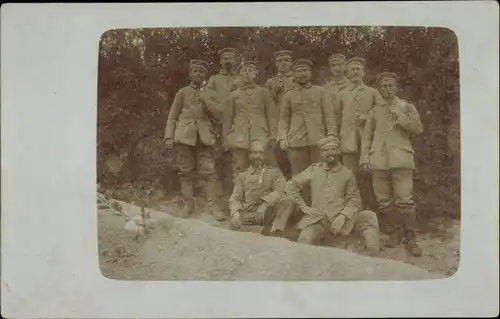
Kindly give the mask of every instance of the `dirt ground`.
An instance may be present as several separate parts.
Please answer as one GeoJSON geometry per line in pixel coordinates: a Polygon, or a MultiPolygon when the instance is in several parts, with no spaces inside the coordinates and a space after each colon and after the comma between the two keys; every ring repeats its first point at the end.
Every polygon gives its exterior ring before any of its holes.
{"type": "MultiPolygon", "coordinates": [[[[255,234],[243,234],[227,230],[229,221],[219,222],[205,212],[204,199],[198,198],[196,202],[196,213],[191,216],[192,221],[175,218],[180,207],[180,201],[175,198],[169,201],[157,199],[153,204],[152,218],[160,221],[151,238],[136,241],[123,228],[125,221],[108,210],[99,208],[99,259],[101,270],[106,277],[118,279],[161,280],[263,280],[267,279],[282,280],[390,280],[419,279],[453,275],[457,271],[459,263],[460,229],[460,221],[444,218],[435,218],[431,223],[430,232],[420,233],[418,240],[423,250],[423,257],[413,257],[406,250],[403,244],[395,248],[385,248],[377,259],[358,255],[358,248],[362,241],[354,236],[343,238],[328,238],[323,245],[328,247],[313,247],[295,243],[298,234],[291,225],[286,234],[290,240],[268,237],[255,234]],[[271,260],[278,266],[261,266],[271,260]],[[315,263],[305,263],[301,260],[315,260],[315,263]],[[338,271],[331,271],[335,264],[338,271]],[[418,268],[424,272],[419,274],[418,268]],[[400,265],[411,267],[407,269],[400,265]],[[389,263],[387,267],[383,262],[389,263]]],[[[120,201],[127,215],[139,215],[140,208],[120,201]]]]}

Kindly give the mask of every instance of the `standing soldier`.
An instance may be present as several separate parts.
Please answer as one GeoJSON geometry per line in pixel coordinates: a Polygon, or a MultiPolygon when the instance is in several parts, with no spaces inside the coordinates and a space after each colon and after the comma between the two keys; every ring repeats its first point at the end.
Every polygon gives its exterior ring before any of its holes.
{"type": "MultiPolygon", "coordinates": [[[[288,50],[278,50],[274,55],[278,71],[277,75],[267,80],[264,86],[270,91],[273,97],[274,101],[278,108],[278,110],[280,109],[284,94],[292,89],[295,84],[292,69],[291,71],[292,61],[292,51],[288,50]]],[[[277,162],[285,176],[290,176],[291,171],[286,152],[281,149],[277,143],[272,151],[277,162]]]]}
{"type": "Polygon", "coordinates": [[[311,74],[312,62],[306,59],[299,59],[294,61],[292,68],[296,84],[293,89],[285,93],[281,107],[278,126],[278,136],[277,140],[283,150],[288,151],[288,156],[293,176],[307,168],[313,163],[320,161],[319,149],[317,147],[317,142],[322,138],[328,135],[336,135],[337,130],[335,116],[328,94],[324,88],[311,84],[311,74]]]}
{"type": "Polygon", "coordinates": [[[295,84],[292,69],[292,51],[288,50],[281,50],[274,53],[274,55],[276,62],[276,66],[278,70],[278,74],[276,76],[272,77],[266,81],[265,86],[271,93],[276,104],[277,104],[279,107],[285,93],[293,88],[295,84]]]}
{"type": "Polygon", "coordinates": [[[235,73],[236,60],[237,50],[232,48],[224,48],[217,52],[220,58],[221,69],[218,74],[211,76],[204,91],[204,100],[207,107],[216,118],[217,122],[214,129],[219,136],[217,143],[218,152],[215,156],[224,160],[217,162],[221,164],[218,169],[221,179],[217,185],[219,196],[223,196],[223,187],[220,183],[225,180],[227,185],[232,183],[230,170],[223,164],[230,161],[231,155],[223,150],[223,146],[225,142],[225,136],[223,136],[224,126],[228,124],[227,115],[227,111],[224,109],[227,104],[230,92],[236,89],[237,85],[237,77],[235,73]]]}
{"type": "MultiPolygon", "coordinates": [[[[339,92],[346,88],[349,83],[345,76],[346,63],[347,59],[343,54],[335,53],[329,57],[328,61],[332,78],[329,82],[324,85],[324,88],[328,91],[332,104],[335,100],[339,92]]],[[[341,128],[341,123],[338,121],[342,118],[339,116],[336,118],[337,122],[337,128],[341,128]]]]}
{"type": "Polygon", "coordinates": [[[257,68],[253,62],[245,62],[240,66],[239,77],[239,86],[235,91],[231,92],[228,100],[227,113],[228,125],[225,126],[224,135],[226,138],[226,146],[232,151],[233,157],[233,174],[234,178],[240,172],[249,166],[249,150],[250,142],[254,140],[271,140],[276,138],[277,113],[275,104],[269,91],[265,88],[255,84],[255,79],[257,75],[257,68]]]}
{"type": "Polygon", "coordinates": [[[353,173],[341,164],[339,158],[339,143],[337,137],[327,137],[320,140],[318,144],[321,150],[322,162],[313,164],[287,182],[286,194],[294,199],[305,215],[297,226],[300,231],[298,242],[309,244],[316,244],[326,233],[330,232],[334,235],[340,234],[346,236],[354,230],[362,235],[365,241],[365,246],[369,252],[375,252],[380,250],[378,223],[377,217],[374,212],[362,209],[360,196],[356,179],[353,173]],[[312,201],[309,206],[300,195],[300,191],[306,185],[310,185],[312,192],[312,201]]]}
{"type": "Polygon", "coordinates": [[[373,186],[378,204],[381,221],[387,225],[387,231],[391,236],[386,244],[390,247],[394,247],[400,243],[401,235],[404,235],[408,249],[413,255],[420,256],[422,252],[416,241],[415,204],[412,197],[413,187],[414,153],[411,142],[410,136],[423,133],[423,127],[417,110],[414,105],[398,98],[396,94],[398,77],[395,73],[385,72],[379,75],[378,81],[382,95],[385,100],[385,104],[374,107],[369,113],[362,141],[362,150],[360,163],[362,168],[373,172],[373,186]]]}
{"type": "Polygon", "coordinates": [[[244,231],[253,231],[262,232],[264,226],[270,226],[272,223],[271,235],[282,237],[288,218],[293,210],[295,202],[286,196],[285,191],[286,181],[280,170],[276,166],[266,165],[265,161],[267,150],[267,143],[258,140],[251,143],[250,154],[251,165],[236,177],[234,189],[229,202],[231,214],[231,228],[235,230],[244,231]]]}
{"type": "Polygon", "coordinates": [[[354,173],[358,178],[359,166],[359,160],[361,137],[368,112],[376,105],[384,103],[382,97],[377,89],[367,86],[363,83],[365,60],[359,57],[355,57],[346,62],[346,73],[350,83],[346,88],[337,94],[334,104],[334,108],[338,122],[340,123],[339,134],[343,165],[354,173]]]}
{"type": "Polygon", "coordinates": [[[205,111],[200,90],[202,83],[206,77],[209,65],[206,61],[199,60],[190,60],[190,72],[191,84],[178,91],[175,97],[167,120],[165,137],[167,148],[171,148],[175,145],[181,190],[185,204],[183,217],[187,217],[194,211],[194,184],[196,170],[205,180],[205,191],[209,210],[218,221],[226,218],[220,209],[214,189],[216,181],[215,164],[213,150],[216,140],[211,126],[210,115],[205,111]]]}

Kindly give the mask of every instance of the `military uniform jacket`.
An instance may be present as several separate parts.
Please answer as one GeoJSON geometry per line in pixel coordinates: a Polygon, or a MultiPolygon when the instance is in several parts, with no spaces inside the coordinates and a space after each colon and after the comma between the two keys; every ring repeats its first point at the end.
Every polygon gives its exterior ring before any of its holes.
{"type": "Polygon", "coordinates": [[[238,148],[249,149],[250,143],[254,140],[266,141],[271,138],[276,138],[277,111],[276,106],[269,91],[263,87],[254,84],[246,87],[241,86],[230,94],[227,109],[230,126],[226,126],[230,131],[224,131],[226,138],[226,146],[233,148],[238,148]]]}
{"type": "MultiPolygon", "coordinates": [[[[223,69],[219,73],[210,77],[204,90],[203,99],[208,109],[217,119],[221,125],[223,132],[228,122],[228,117],[227,110],[225,110],[230,93],[236,89],[238,85],[238,79],[235,74],[226,73],[223,69]]],[[[223,141],[225,138],[223,135],[223,141]]]]}
{"type": "Polygon", "coordinates": [[[390,113],[388,104],[374,107],[370,112],[367,119],[362,141],[362,150],[359,164],[370,163],[373,170],[387,170],[397,168],[401,168],[414,169],[414,152],[410,139],[411,135],[419,134],[423,132],[423,127],[418,112],[413,104],[404,101],[396,97],[393,102],[399,115],[395,117],[390,113]]]}
{"type": "MultiPolygon", "coordinates": [[[[333,105],[337,96],[339,92],[348,87],[349,82],[346,78],[341,81],[336,81],[332,80],[326,83],[323,87],[327,90],[328,94],[329,97],[332,104],[333,105]]],[[[337,126],[338,130],[341,126],[341,122],[340,124],[341,117],[340,116],[336,116],[337,126]]]]}
{"type": "Polygon", "coordinates": [[[307,184],[311,185],[311,196],[312,202],[311,206],[318,212],[314,215],[307,215],[298,223],[297,228],[302,229],[319,221],[325,216],[331,224],[339,214],[345,215],[346,219],[345,225],[341,228],[340,233],[347,236],[352,230],[358,213],[361,209],[361,198],[355,176],[352,172],[340,164],[336,167],[330,168],[324,163],[315,163],[288,181],[286,188],[286,194],[297,202],[301,209],[307,206],[301,195],[301,188],[307,184]]]}
{"type": "Polygon", "coordinates": [[[204,108],[200,94],[200,89],[193,84],[179,90],[176,95],[172,104],[167,121],[165,135],[166,138],[172,138],[174,142],[188,145],[195,146],[199,137],[203,144],[210,146],[214,145],[216,139],[212,129],[211,118],[204,108]]]}
{"type": "Polygon", "coordinates": [[[335,116],[331,102],[325,89],[319,86],[309,84],[306,88],[298,85],[284,95],[279,117],[277,141],[287,138],[289,147],[295,148],[300,147],[315,146],[318,141],[327,135],[336,135],[337,130],[335,116]]]}
{"type": "Polygon", "coordinates": [[[281,107],[281,103],[283,99],[284,94],[294,88],[295,84],[293,74],[294,73],[290,72],[286,74],[280,74],[267,80],[264,86],[270,91],[273,97],[274,101],[279,108],[281,107]]]}
{"type": "Polygon", "coordinates": [[[328,91],[330,99],[331,99],[332,103],[336,100],[335,99],[339,92],[346,88],[347,88],[349,83],[347,79],[343,79],[342,81],[336,81],[332,80],[328,82],[324,85],[324,88],[328,91]]]}
{"type": "Polygon", "coordinates": [[[351,84],[337,94],[334,103],[334,110],[338,121],[340,125],[338,136],[340,140],[340,150],[344,153],[358,153],[361,142],[361,138],[364,126],[357,127],[355,121],[356,113],[360,113],[367,116],[370,110],[376,105],[382,105],[384,102],[380,92],[376,89],[363,84],[357,87],[351,84]]]}
{"type": "Polygon", "coordinates": [[[285,193],[286,180],[280,170],[273,166],[268,165],[259,171],[251,166],[236,176],[234,188],[229,200],[229,207],[231,215],[241,209],[243,210],[253,203],[261,199],[268,203],[271,206],[276,204],[285,193]]]}

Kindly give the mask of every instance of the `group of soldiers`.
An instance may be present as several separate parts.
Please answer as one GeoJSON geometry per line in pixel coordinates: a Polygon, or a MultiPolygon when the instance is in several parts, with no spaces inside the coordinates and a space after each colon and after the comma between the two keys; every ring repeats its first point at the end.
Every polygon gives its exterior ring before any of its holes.
{"type": "Polygon", "coordinates": [[[326,234],[347,235],[357,231],[363,237],[367,252],[377,252],[381,249],[380,230],[389,236],[384,245],[392,248],[403,242],[411,254],[419,256],[423,253],[416,240],[415,204],[413,198],[414,151],[411,142],[411,136],[423,132],[423,127],[415,106],[397,97],[398,76],[390,71],[379,74],[376,88],[363,84],[365,61],[360,57],[347,58],[342,54],[332,54],[328,59],[332,80],[322,86],[311,84],[313,62],[307,59],[292,60],[292,50],[281,50],[273,54],[279,74],[267,80],[263,86],[256,84],[258,69],[255,63],[248,61],[236,66],[237,49],[226,48],[219,51],[221,70],[206,81],[209,65],[206,61],[195,59],[190,61],[190,84],[177,92],[170,110],[166,127],[165,144],[176,151],[180,185],[184,203],[183,216],[188,217],[194,210],[194,188],[196,176],[203,177],[208,208],[217,220],[230,219],[233,230],[261,232],[264,226],[271,226],[270,235],[281,237],[293,210],[303,215],[295,227],[300,231],[298,242],[316,245],[326,234]],[[222,209],[220,203],[221,178],[217,175],[216,164],[230,154],[232,194],[229,199],[229,217],[222,209]],[[378,208],[378,213],[365,209],[362,199],[368,195],[358,186],[363,175],[371,174],[373,190],[378,208]],[[216,154],[221,148],[225,155],[216,154]]]}

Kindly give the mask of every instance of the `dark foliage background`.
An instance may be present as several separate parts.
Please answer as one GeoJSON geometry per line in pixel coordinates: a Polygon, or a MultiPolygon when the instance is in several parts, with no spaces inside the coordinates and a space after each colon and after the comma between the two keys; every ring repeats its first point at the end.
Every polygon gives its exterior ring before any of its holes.
{"type": "Polygon", "coordinates": [[[460,213],[460,160],[459,67],[457,38],[451,30],[440,28],[371,27],[319,27],[273,28],[260,27],[256,28],[187,28],[165,29],[127,29],[111,30],[102,35],[99,54],[98,105],[98,181],[107,188],[118,188],[127,183],[139,188],[146,184],[153,188],[162,188],[168,194],[179,190],[172,164],[172,156],[163,146],[164,129],[170,105],[177,90],[188,84],[188,66],[190,58],[202,58],[212,63],[211,74],[217,72],[219,67],[217,51],[226,46],[234,47],[241,52],[241,59],[258,61],[259,70],[258,83],[262,84],[276,72],[271,54],[277,49],[286,48],[294,50],[294,58],[310,58],[314,63],[313,82],[320,85],[328,80],[327,60],[330,53],[341,52],[350,57],[356,55],[363,56],[367,61],[366,83],[373,86],[376,73],[389,70],[398,73],[401,78],[401,97],[413,102],[420,113],[425,132],[414,139],[416,158],[415,194],[421,217],[444,214],[458,217],[460,213]]]}

